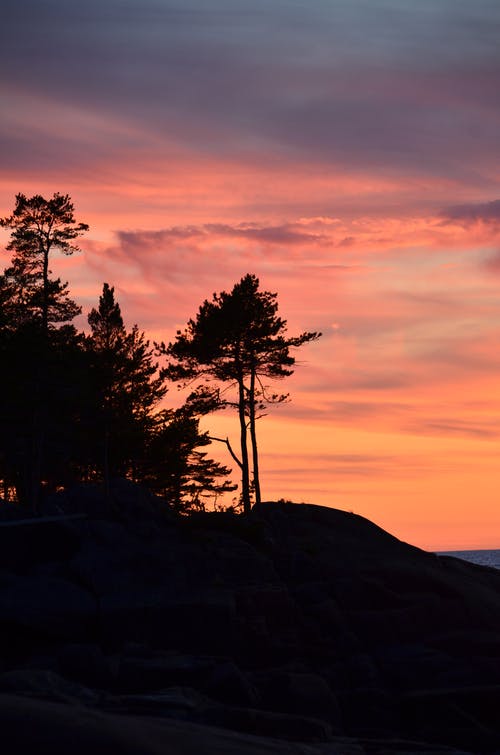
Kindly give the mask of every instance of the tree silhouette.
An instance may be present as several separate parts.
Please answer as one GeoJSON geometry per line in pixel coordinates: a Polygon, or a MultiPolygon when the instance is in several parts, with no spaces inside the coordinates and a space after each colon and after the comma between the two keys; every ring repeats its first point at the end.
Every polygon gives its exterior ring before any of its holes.
{"type": "Polygon", "coordinates": [[[126,330],[119,305],[114,299],[114,288],[104,283],[98,308],[93,308],[88,317],[91,333],[86,340],[86,347],[90,362],[89,378],[90,398],[88,417],[93,428],[91,432],[93,450],[98,446],[101,450],[98,466],[102,468],[107,490],[111,474],[120,473],[134,477],[133,468],[143,454],[149,433],[154,425],[153,410],[166,393],[164,380],[157,375],[157,365],[153,358],[153,350],[143,334],[135,324],[130,332],[126,330]]]}
{"type": "Polygon", "coordinates": [[[19,315],[23,312],[33,319],[40,317],[43,331],[46,335],[50,323],[57,323],[70,321],[80,312],[80,308],[68,298],[67,284],[62,284],[60,279],[50,279],[49,257],[52,250],[57,249],[67,256],[79,250],[73,241],[89,229],[86,223],[77,223],[74,217],[74,207],[69,196],[56,193],[48,200],[38,194],[30,198],[21,193],[16,195],[16,205],[11,215],[0,219],[0,226],[11,229],[11,239],[6,249],[14,252],[11,266],[3,273],[11,289],[11,306],[17,308],[19,315]]]}
{"type": "Polygon", "coordinates": [[[251,488],[253,487],[256,503],[261,500],[256,422],[260,413],[267,405],[285,400],[288,395],[269,393],[267,380],[279,380],[291,375],[296,361],[289,350],[318,339],[321,334],[314,332],[305,332],[295,337],[288,337],[286,321],[278,316],[277,294],[259,290],[259,280],[255,275],[247,274],[235,285],[230,293],[224,291],[201,304],[195,320],[190,319],[184,332],[178,331],[175,340],[167,345],[158,343],[159,352],[171,359],[163,373],[168,379],[188,383],[199,378],[236,386],[236,400],[231,401],[226,394],[210,392],[204,394],[208,401],[213,401],[219,408],[230,405],[237,409],[239,422],[241,458],[236,457],[228,440],[224,440],[240,468],[242,479],[242,499],[245,513],[251,508],[251,488]],[[251,484],[248,433],[250,437],[252,456],[253,478],[251,484]]]}
{"type": "Polygon", "coordinates": [[[202,449],[211,443],[207,433],[200,433],[198,417],[194,416],[188,402],[181,409],[160,411],[155,418],[155,426],[151,434],[147,451],[147,458],[144,470],[144,480],[152,490],[164,497],[172,508],[181,513],[205,509],[206,501],[211,500],[215,504],[220,495],[236,490],[236,486],[227,479],[231,470],[210,458],[202,449]]]}
{"type": "Polygon", "coordinates": [[[4,484],[4,497],[12,497],[14,489],[16,500],[37,510],[41,481],[45,490],[60,484],[62,478],[68,480],[77,445],[79,405],[85,380],[82,370],[82,339],[71,324],[49,330],[47,341],[41,337],[40,323],[25,321],[14,328],[10,322],[4,327],[0,324],[0,438],[0,477],[4,484]]]}
{"type": "Polygon", "coordinates": [[[319,337],[317,332],[305,332],[293,338],[287,335],[286,321],[278,316],[277,294],[259,290],[259,279],[248,273],[228,293],[224,291],[203,302],[195,319],[168,345],[156,344],[159,354],[167,355],[168,365],[159,372],[150,343],[136,325],[127,331],[112,287],[105,283],[97,306],[89,314],[90,335],[78,333],[70,321],[82,310],[70,297],[68,284],[52,277],[49,264],[52,251],[70,255],[78,249],[75,242],[89,227],[76,221],[70,196],[56,193],[50,198],[17,194],[13,214],[0,219],[0,226],[12,230],[7,250],[14,252],[10,264],[0,276],[0,475],[6,497],[17,491],[17,499],[28,503],[37,512],[41,485],[54,489],[72,478],[103,478],[108,489],[111,475],[118,474],[137,480],[150,480],[153,487],[169,492],[169,498],[179,510],[204,505],[205,496],[215,497],[234,488],[225,478],[231,471],[209,458],[204,448],[213,440],[223,440],[241,471],[243,510],[250,510],[252,494],[261,502],[256,422],[270,404],[284,401],[288,394],[272,393],[267,382],[291,376],[295,362],[290,350],[319,337]],[[239,422],[240,454],[235,453],[228,439],[215,439],[199,431],[199,416],[229,406],[236,408],[239,422]],[[166,392],[165,378],[185,383],[202,379],[184,406],[177,410],[157,409],[166,392]]]}
{"type": "Polygon", "coordinates": [[[2,381],[18,412],[19,425],[12,422],[13,414],[8,408],[3,410],[1,419],[5,428],[10,428],[13,448],[6,448],[3,455],[9,474],[13,478],[20,498],[30,504],[33,510],[37,512],[42,470],[46,468],[48,444],[53,436],[55,413],[58,408],[54,403],[58,390],[60,399],[68,387],[64,382],[67,377],[61,367],[62,351],[77,332],[69,325],[62,326],[67,329],[64,338],[60,340],[58,328],[61,324],[68,323],[80,312],[80,308],[69,296],[67,285],[50,277],[49,262],[50,254],[55,248],[69,255],[78,249],[72,242],[89,228],[86,224],[75,222],[70,196],[56,193],[48,200],[39,195],[28,198],[23,194],[17,194],[14,211],[10,216],[0,219],[0,226],[11,229],[11,237],[6,249],[13,252],[11,264],[0,277],[0,336],[4,353],[9,358],[4,363],[2,381]]]}

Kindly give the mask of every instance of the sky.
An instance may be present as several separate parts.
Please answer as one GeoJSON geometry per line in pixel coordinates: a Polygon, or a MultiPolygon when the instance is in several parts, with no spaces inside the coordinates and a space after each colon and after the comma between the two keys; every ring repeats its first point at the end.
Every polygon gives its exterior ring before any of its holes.
{"type": "MultiPolygon", "coordinates": [[[[0,33],[0,216],[11,214],[16,193],[51,195],[56,191],[72,195],[77,219],[91,225],[78,255],[53,260],[52,269],[65,280],[86,313],[96,303],[104,280],[114,287],[128,325],[136,323],[153,339],[169,341],[214,291],[229,290],[246,272],[258,275],[263,290],[275,291],[290,334],[319,329],[322,339],[297,351],[297,371],[281,388],[290,391],[292,401],[274,409],[259,423],[263,496],[334,506],[366,516],[402,539],[431,550],[500,547],[500,3],[496,0],[241,0],[3,0],[0,33]]],[[[213,415],[206,426],[237,439],[236,417],[213,415]]]]}

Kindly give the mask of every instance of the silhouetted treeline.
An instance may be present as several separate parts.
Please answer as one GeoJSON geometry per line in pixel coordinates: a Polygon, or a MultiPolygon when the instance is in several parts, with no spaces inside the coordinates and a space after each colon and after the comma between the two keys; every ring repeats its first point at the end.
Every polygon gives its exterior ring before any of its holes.
{"type": "Polygon", "coordinates": [[[170,411],[159,406],[167,390],[165,377],[160,377],[152,346],[137,326],[127,331],[112,287],[105,283],[98,303],[88,315],[89,334],[78,332],[71,322],[82,309],[71,299],[67,284],[53,278],[49,268],[50,254],[55,248],[68,254],[78,250],[73,241],[89,227],[76,221],[70,197],[56,194],[49,201],[38,195],[28,199],[19,193],[13,214],[0,222],[12,232],[7,249],[13,252],[11,263],[0,277],[0,478],[4,500],[15,500],[37,511],[41,493],[53,491],[79,481],[102,481],[108,488],[111,477],[120,476],[146,483],[179,510],[203,505],[203,501],[235,488],[227,478],[230,470],[209,458],[203,448],[211,441],[199,429],[199,416],[185,407],[170,411]]]}
{"type": "Polygon", "coordinates": [[[79,250],[74,241],[89,229],[87,225],[76,221],[70,196],[56,193],[48,201],[38,194],[30,198],[18,193],[13,214],[0,220],[0,225],[12,231],[7,250],[13,252],[11,262],[0,277],[0,477],[4,499],[16,500],[38,511],[41,493],[59,489],[79,481],[101,481],[109,493],[110,478],[120,476],[145,484],[166,498],[175,509],[204,508],[204,502],[236,488],[228,479],[231,470],[209,458],[204,448],[214,440],[225,443],[241,474],[240,499],[246,512],[261,499],[256,422],[270,404],[284,402],[288,394],[272,393],[266,382],[291,376],[295,360],[289,349],[317,339],[320,334],[311,331],[292,338],[286,335],[286,321],[277,315],[277,294],[259,290],[259,279],[246,274],[230,293],[222,292],[202,304],[195,319],[169,343],[151,344],[136,325],[127,331],[113,288],[105,282],[98,302],[88,315],[89,333],[78,332],[71,322],[82,310],[71,298],[67,283],[52,277],[49,258],[54,248],[67,255],[79,250]],[[213,438],[199,430],[199,419],[203,414],[233,406],[239,419],[239,454],[233,449],[228,438],[213,438]],[[168,380],[193,389],[183,406],[175,410],[162,406],[168,380]],[[167,363],[160,369],[156,356],[166,357],[167,363]]]}

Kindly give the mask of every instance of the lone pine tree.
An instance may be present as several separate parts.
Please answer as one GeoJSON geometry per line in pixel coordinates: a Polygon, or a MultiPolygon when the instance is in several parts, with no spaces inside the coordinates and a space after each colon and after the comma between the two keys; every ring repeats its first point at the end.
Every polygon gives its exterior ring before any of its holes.
{"type": "Polygon", "coordinates": [[[87,224],[77,222],[74,217],[74,207],[69,196],[56,193],[49,200],[37,194],[30,198],[21,193],[16,195],[16,205],[11,215],[0,219],[0,226],[11,229],[11,238],[6,249],[13,252],[11,267],[4,271],[4,285],[9,287],[11,309],[17,308],[17,315],[41,320],[42,330],[46,336],[50,323],[69,322],[80,312],[80,308],[68,297],[67,284],[61,283],[60,279],[50,279],[49,259],[51,252],[56,249],[66,255],[72,255],[79,248],[72,242],[89,229],[87,224]]]}
{"type": "Polygon", "coordinates": [[[287,336],[287,322],[278,316],[277,294],[259,290],[259,280],[255,275],[247,274],[228,293],[223,291],[202,304],[195,319],[190,319],[184,332],[178,331],[175,340],[167,345],[163,343],[158,345],[160,352],[171,360],[162,372],[169,379],[187,384],[198,378],[236,386],[236,397],[233,402],[216,391],[207,394],[212,401],[214,396],[220,396],[215,405],[219,408],[230,405],[237,409],[240,433],[240,458],[235,454],[226,438],[225,442],[241,471],[243,508],[246,513],[250,510],[252,487],[256,503],[261,501],[256,421],[268,404],[283,402],[288,394],[269,393],[267,380],[280,380],[291,375],[296,361],[289,351],[320,337],[320,332],[306,332],[294,337],[287,336]],[[252,465],[252,481],[250,477],[250,455],[248,434],[250,438],[252,465]]]}

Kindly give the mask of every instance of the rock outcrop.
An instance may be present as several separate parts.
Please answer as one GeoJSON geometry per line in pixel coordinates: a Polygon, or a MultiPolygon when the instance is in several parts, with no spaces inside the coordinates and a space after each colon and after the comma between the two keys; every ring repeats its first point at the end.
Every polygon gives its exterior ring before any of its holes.
{"type": "Polygon", "coordinates": [[[309,505],[268,503],[255,507],[248,518],[225,514],[202,514],[184,520],[172,516],[153,498],[122,483],[111,507],[94,492],[60,496],[46,521],[16,523],[11,514],[0,530],[0,721],[17,743],[12,753],[32,752],[21,720],[29,714],[42,739],[53,738],[52,754],[63,750],[72,728],[84,730],[94,751],[110,752],[112,737],[123,738],[121,753],[191,752],[175,743],[191,741],[193,752],[325,753],[499,753],[500,745],[500,572],[425,552],[401,542],[367,520],[350,513],[309,505]]]}

